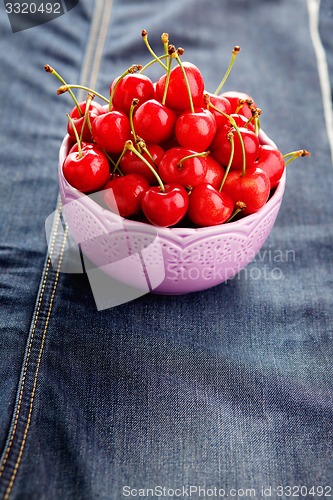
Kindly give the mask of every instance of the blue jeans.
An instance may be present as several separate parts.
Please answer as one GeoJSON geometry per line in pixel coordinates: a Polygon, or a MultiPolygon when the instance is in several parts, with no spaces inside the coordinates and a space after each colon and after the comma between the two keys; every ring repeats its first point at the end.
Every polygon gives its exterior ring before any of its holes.
{"type": "MultiPolygon", "coordinates": [[[[94,499],[218,497],[288,498],[293,494],[308,498],[333,495],[332,435],[333,431],[332,322],[333,177],[329,133],[330,94],[324,85],[333,81],[332,12],[329,0],[321,2],[318,26],[315,0],[232,2],[217,0],[123,1],[83,1],[57,20],[13,34],[3,9],[0,18],[1,40],[1,112],[0,263],[1,267],[0,406],[1,499],[94,499]],[[56,96],[57,81],[42,70],[46,62],[59,71],[68,82],[88,85],[107,95],[111,80],[131,64],[148,60],[140,33],[146,27],[152,47],[158,47],[160,34],[168,31],[174,44],[186,48],[183,58],[201,67],[208,91],[215,90],[228,64],[234,44],[242,48],[225,88],[249,92],[263,111],[261,125],[284,153],[303,147],[312,152],[310,157],[289,166],[283,204],[272,233],[257,258],[233,280],[206,291],[177,297],[148,294],[121,306],[98,312],[85,273],[63,273],[49,263],[44,228],[45,219],[57,208],[57,157],[71,103],[68,95],[56,96]],[[318,64],[323,47],[327,65],[318,64]]],[[[67,237],[56,215],[52,237],[54,251],[61,250],[67,237]]],[[[150,74],[156,78],[160,69],[154,66],[150,74]]]]}

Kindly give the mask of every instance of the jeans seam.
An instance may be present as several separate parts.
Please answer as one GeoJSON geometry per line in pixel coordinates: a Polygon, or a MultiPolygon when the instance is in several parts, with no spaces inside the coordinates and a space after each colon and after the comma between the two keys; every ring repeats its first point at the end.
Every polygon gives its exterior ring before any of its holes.
{"type": "Polygon", "coordinates": [[[321,5],[321,0],[308,0],[307,2],[309,21],[309,26],[311,39],[315,55],[319,80],[320,84],[326,130],[327,135],[330,147],[332,164],[333,162],[333,123],[332,100],[331,88],[325,48],[322,43],[319,28],[319,13],[321,5]]]}
{"type": "MultiPolygon", "coordinates": [[[[99,29],[103,15],[103,9],[99,7],[102,6],[103,0],[101,1],[96,0],[96,4],[98,8],[96,15],[96,11],[92,21],[91,32],[87,44],[87,48],[85,56],[85,62],[82,66],[80,77],[80,83],[83,85],[88,86],[92,83],[89,80],[89,69],[91,66],[93,58],[94,48],[93,40],[98,29],[99,29]]],[[[78,96],[78,100],[83,100],[84,91],[79,89],[78,96]]]]}
{"type": "Polygon", "coordinates": [[[89,86],[91,87],[95,87],[97,80],[99,72],[100,64],[101,61],[109,24],[110,17],[113,4],[113,0],[107,0],[104,4],[104,8],[103,13],[102,20],[99,31],[99,37],[100,43],[96,46],[95,56],[93,59],[93,63],[90,77],[89,86]]]}
{"type": "MultiPolygon", "coordinates": [[[[44,266],[41,285],[38,293],[37,304],[34,315],[33,323],[24,361],[23,369],[21,373],[19,385],[19,393],[13,415],[14,421],[10,429],[6,448],[0,470],[0,480],[7,467],[11,475],[3,499],[8,500],[12,490],[19,468],[26,443],[27,438],[31,421],[38,379],[39,371],[54,300],[59,280],[60,272],[68,234],[68,228],[67,223],[62,234],[63,239],[61,245],[57,266],[50,296],[46,298],[46,306],[43,311],[47,311],[44,327],[42,332],[36,365],[34,371],[32,382],[32,388],[26,389],[29,394],[26,417],[26,422],[24,426],[23,434],[18,432],[17,428],[20,420],[22,421],[21,411],[25,392],[25,384],[28,372],[33,346],[37,341],[35,335],[42,307],[46,286],[50,279],[50,269],[52,258],[58,235],[62,204],[58,196],[58,201],[56,213],[48,255],[44,266]],[[13,466],[9,465],[8,460],[13,447],[15,436],[19,446],[18,453],[13,466]]],[[[84,60],[83,71],[92,64],[91,57],[89,59],[90,48],[96,41],[101,42],[93,47],[98,54],[99,59],[102,59],[103,50],[105,43],[107,30],[111,16],[112,5],[113,1],[96,0],[95,5],[97,8],[93,17],[93,21],[84,60]],[[95,22],[97,17],[99,20],[102,15],[102,27],[99,22],[95,22]]],[[[100,61],[96,61],[96,56],[93,60],[93,65],[94,71],[98,71],[100,61]]],[[[93,71],[90,75],[90,81],[95,75],[93,71]]]]}
{"type": "Polygon", "coordinates": [[[29,362],[36,329],[38,321],[47,280],[49,272],[57,234],[60,220],[60,206],[58,205],[56,216],[56,221],[55,221],[53,234],[50,245],[49,254],[44,272],[44,276],[39,294],[38,305],[34,317],[33,326],[30,339],[27,350],[27,354],[25,358],[18,401],[15,414],[15,419],[11,431],[9,442],[6,449],[4,457],[1,464],[0,473],[0,478],[2,477],[8,457],[10,453],[15,436],[18,422],[20,414],[23,397],[24,389],[29,362]]]}
{"type": "MultiPolygon", "coordinates": [[[[38,356],[33,383],[33,387],[30,395],[29,414],[28,412],[27,422],[25,427],[19,452],[5,495],[4,500],[8,499],[14,483],[16,475],[18,471],[25,445],[31,421],[31,418],[36,390],[39,371],[42,356],[45,342],[46,335],[52,310],[55,295],[58,283],[61,266],[68,233],[68,227],[66,227],[63,235],[63,239],[58,263],[55,277],[50,298],[46,320],[42,335],[41,344],[38,356]]],[[[54,238],[59,234],[56,231],[54,238]]],[[[48,260],[50,260],[49,256],[48,260]]]]}

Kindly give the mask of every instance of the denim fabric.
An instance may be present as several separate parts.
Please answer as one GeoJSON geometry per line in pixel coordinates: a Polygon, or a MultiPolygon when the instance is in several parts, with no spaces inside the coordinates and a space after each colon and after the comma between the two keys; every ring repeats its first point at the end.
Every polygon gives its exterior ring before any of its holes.
{"type": "MultiPolygon", "coordinates": [[[[23,32],[12,33],[2,3],[0,7],[1,51],[1,117],[0,256],[1,273],[0,398],[1,498],[23,499],[118,500],[142,491],[141,498],[160,498],[158,486],[168,488],[169,498],[188,498],[190,486],[202,488],[201,492],[192,489],[191,498],[209,497],[215,487],[238,499],[246,495],[233,490],[252,488],[251,498],[265,498],[262,488],[273,498],[290,498],[288,487],[305,486],[297,493],[304,498],[333,495],[332,438],[333,431],[332,330],[333,237],[332,214],[333,177],[329,133],[326,127],[317,46],[310,28],[318,3],[314,0],[247,1],[243,0],[123,1],[81,0],[76,7],[56,20],[23,32]],[[312,155],[288,166],[286,191],[277,222],[258,258],[235,278],[208,291],[175,297],[149,294],[121,306],[98,312],[85,274],[60,273],[48,263],[44,221],[56,208],[58,193],[56,168],[59,148],[66,126],[66,113],[71,105],[69,95],[56,96],[57,82],[42,69],[45,63],[52,65],[71,83],[82,82],[106,94],[111,80],[131,64],[149,60],[139,32],[146,27],[153,47],[158,46],[161,32],[168,32],[176,45],[185,47],[184,57],[201,67],[207,90],[215,90],[229,62],[234,44],[242,47],[225,90],[238,89],[250,93],[263,110],[262,125],[284,153],[305,147],[312,155]]],[[[319,32],[327,57],[327,68],[333,82],[332,2],[321,2],[319,32]]],[[[54,251],[61,249],[67,235],[57,229],[61,223],[56,216],[53,234],[54,251]]],[[[155,66],[150,72],[154,79],[160,71],[155,66]]]]}

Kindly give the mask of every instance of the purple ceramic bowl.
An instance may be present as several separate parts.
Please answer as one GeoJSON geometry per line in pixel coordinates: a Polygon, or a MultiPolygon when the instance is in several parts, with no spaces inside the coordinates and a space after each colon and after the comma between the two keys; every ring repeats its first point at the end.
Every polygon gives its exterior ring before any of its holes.
{"type": "MultiPolygon", "coordinates": [[[[76,243],[80,245],[83,253],[94,265],[116,280],[140,290],[161,294],[183,294],[202,290],[212,287],[232,278],[248,264],[252,261],[265,242],[275,222],[281,203],[285,187],[286,177],[284,173],[274,193],[266,204],[256,213],[242,218],[236,221],[217,226],[198,228],[172,228],[156,227],[146,223],[125,219],[106,209],[97,202],[98,194],[87,196],[72,187],[63,176],[62,166],[70,145],[69,137],[65,136],[60,149],[58,174],[63,211],[71,234],[76,243]]],[[[265,134],[261,133],[260,142],[275,145],[265,134]]]]}

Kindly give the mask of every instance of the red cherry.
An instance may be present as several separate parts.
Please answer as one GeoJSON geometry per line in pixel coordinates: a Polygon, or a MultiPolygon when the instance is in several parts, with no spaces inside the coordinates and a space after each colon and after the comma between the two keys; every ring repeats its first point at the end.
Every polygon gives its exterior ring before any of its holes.
{"type": "Polygon", "coordinates": [[[173,132],[176,120],[176,116],[175,112],[154,99],[150,99],[141,105],[139,105],[135,111],[133,121],[135,133],[147,143],[153,143],[158,144],[170,138],[173,132]]]}
{"type": "MultiPolygon", "coordinates": [[[[101,150],[96,144],[89,142],[82,142],[81,145],[82,150],[85,149],[96,149],[101,151],[101,150]]],[[[76,141],[70,149],[68,154],[71,153],[80,151],[77,143],[76,141]]]]}
{"type": "MultiPolygon", "coordinates": [[[[104,106],[99,103],[93,100],[90,104],[89,109],[89,113],[90,113],[96,116],[106,113],[105,112],[104,106]]],[[[69,116],[73,119],[78,118],[82,117],[81,116],[77,108],[77,106],[74,106],[71,111],[69,116]]],[[[79,106],[83,116],[86,110],[86,101],[79,102],[79,106]]]]}
{"type": "Polygon", "coordinates": [[[131,217],[140,213],[141,211],[141,205],[142,197],[150,186],[148,180],[140,174],[133,174],[135,173],[126,175],[114,177],[106,184],[104,192],[104,199],[106,204],[110,210],[124,217],[131,217]]]}
{"type": "Polygon", "coordinates": [[[252,113],[248,103],[243,104],[239,110],[239,106],[240,100],[247,101],[252,101],[254,107],[257,107],[251,96],[243,92],[233,91],[226,91],[221,94],[221,96],[227,98],[231,105],[231,113],[238,113],[243,115],[248,118],[252,117],[252,113]]]}
{"type": "Polygon", "coordinates": [[[202,183],[209,184],[218,190],[220,188],[224,175],[225,171],[221,165],[212,157],[210,155],[206,157],[207,171],[206,175],[202,183]]]}
{"type": "MultiPolygon", "coordinates": [[[[84,116],[86,109],[86,101],[78,103],[82,113],[82,117],[75,105],[70,112],[70,116],[73,121],[79,136],[81,135],[82,129],[84,122],[84,116]]],[[[90,123],[92,124],[96,117],[105,113],[103,106],[96,102],[91,102],[89,109],[89,115],[90,123]]],[[[92,136],[87,123],[86,122],[82,138],[84,141],[91,142],[92,140],[92,136]]],[[[70,136],[75,140],[75,134],[72,125],[69,120],[67,127],[67,131],[70,136]]]]}
{"type": "Polygon", "coordinates": [[[131,129],[129,119],[123,112],[117,111],[111,111],[97,117],[92,124],[93,137],[97,144],[104,150],[109,153],[113,153],[117,154],[122,152],[125,142],[131,138],[131,129]]]}
{"type": "MultiPolygon", "coordinates": [[[[120,163],[120,169],[124,174],[137,173],[143,176],[148,180],[151,185],[156,184],[156,177],[152,171],[150,170],[148,166],[144,164],[142,160],[135,155],[132,151],[128,150],[124,155],[120,163]]],[[[154,164],[159,165],[160,161],[164,154],[164,150],[157,144],[147,145],[147,149],[152,157],[154,161],[154,163],[151,159],[147,153],[143,151],[142,156],[151,164],[153,168],[156,168],[154,164]]]]}
{"type": "Polygon", "coordinates": [[[189,202],[189,198],[187,192],[181,185],[175,184],[165,184],[163,192],[160,186],[154,186],[149,188],[144,195],[142,199],[142,209],[146,217],[153,225],[167,227],[177,224],[186,214],[189,202]]]}
{"type": "Polygon", "coordinates": [[[187,214],[189,219],[195,224],[199,226],[211,226],[221,224],[227,221],[232,215],[234,208],[234,203],[231,197],[225,192],[220,192],[211,185],[202,183],[196,186],[192,191],[189,197],[189,206],[187,214]]]}
{"type": "MultiPolygon", "coordinates": [[[[169,84],[167,91],[166,106],[178,111],[186,111],[191,109],[189,97],[183,74],[180,66],[176,66],[171,70],[169,84]]],[[[204,84],[203,78],[198,68],[193,64],[189,62],[182,62],[188,80],[193,103],[195,108],[201,107],[203,102],[204,84]]],[[[158,81],[156,87],[156,93],[158,101],[162,101],[163,97],[166,80],[166,73],[158,81]]]]}
{"type": "MultiPolygon", "coordinates": [[[[219,96],[208,92],[204,93],[209,97],[209,102],[214,106],[224,113],[230,116],[231,112],[231,105],[228,99],[222,96],[219,96]]],[[[228,118],[227,118],[217,111],[211,107],[210,111],[215,117],[217,129],[218,130],[226,125],[229,126],[229,122],[228,118]]]]}
{"type": "Polygon", "coordinates": [[[244,215],[248,215],[256,212],[267,202],[270,192],[270,182],[266,173],[259,168],[255,167],[247,168],[245,175],[243,175],[241,170],[230,171],[225,181],[223,188],[223,192],[228,193],[235,203],[238,201],[244,202],[246,206],[243,210],[244,215]]]}
{"type": "MultiPolygon", "coordinates": [[[[227,137],[228,133],[226,129],[223,129],[216,134],[211,146],[211,154],[218,162],[224,166],[228,164],[231,152],[231,144],[227,137]]],[[[254,164],[257,158],[259,146],[259,140],[254,132],[244,127],[240,127],[239,131],[243,140],[246,157],[246,166],[249,167],[254,164]]],[[[242,169],[243,161],[243,155],[240,141],[238,135],[234,129],[230,129],[234,131],[234,154],[230,169],[242,169]]]]}
{"type": "Polygon", "coordinates": [[[175,147],[177,148],[172,148],[165,152],[160,162],[159,169],[159,174],[163,181],[167,183],[175,182],[187,188],[191,188],[204,181],[207,170],[207,166],[206,159],[196,152],[187,148],[175,147]]]}
{"type": "Polygon", "coordinates": [[[208,149],[216,133],[216,121],[214,115],[206,109],[202,109],[193,113],[188,111],[179,116],[176,122],[175,131],[176,139],[181,146],[193,149],[199,152],[202,152],[208,149]]]}
{"type": "MultiPolygon", "coordinates": [[[[247,118],[243,115],[233,113],[229,115],[235,122],[237,127],[240,128],[245,128],[252,131],[253,132],[255,132],[255,128],[254,123],[253,121],[249,122],[247,118]]],[[[223,127],[221,125],[217,132],[222,132],[222,131],[226,132],[230,131],[232,127],[230,123],[229,119],[226,118],[226,122],[223,127]]],[[[258,136],[259,142],[260,145],[260,136],[258,136]]]]}
{"type": "MultiPolygon", "coordinates": [[[[248,118],[243,115],[239,114],[234,114],[233,112],[230,116],[233,118],[236,124],[240,129],[240,127],[244,127],[254,132],[255,128],[253,122],[249,122],[248,124],[248,118]]],[[[229,126],[230,128],[230,124],[229,122],[229,126]]]]}
{"type": "Polygon", "coordinates": [[[84,193],[90,193],[102,189],[110,177],[109,163],[106,157],[99,149],[93,148],[86,148],[82,150],[82,156],[77,152],[70,153],[66,158],[63,165],[63,173],[66,180],[75,188],[84,193]]]}
{"type": "Polygon", "coordinates": [[[277,186],[285,168],[285,164],[283,156],[281,152],[277,149],[269,145],[259,145],[257,167],[261,168],[268,175],[270,182],[271,189],[277,186]]]}
{"type": "MultiPolygon", "coordinates": [[[[146,101],[152,99],[154,96],[154,88],[153,83],[146,75],[140,74],[129,74],[124,77],[121,80],[117,85],[113,93],[112,102],[114,109],[129,114],[129,112],[133,99],[137,98],[141,104],[146,101]]],[[[110,87],[110,94],[112,94],[115,85],[119,78],[118,76],[112,83],[110,87]]]]}

